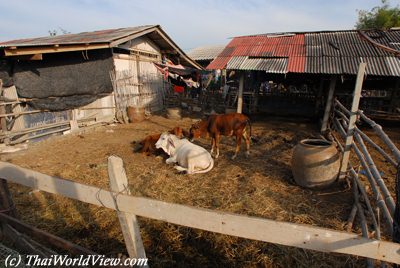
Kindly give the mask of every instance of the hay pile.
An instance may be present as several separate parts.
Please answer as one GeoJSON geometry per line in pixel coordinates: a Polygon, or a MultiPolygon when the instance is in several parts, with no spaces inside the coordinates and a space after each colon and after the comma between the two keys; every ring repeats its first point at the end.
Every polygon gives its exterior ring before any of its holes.
{"type": "MultiPolygon", "coordinates": [[[[316,134],[317,130],[313,123],[296,123],[270,119],[253,122],[253,135],[257,136],[258,142],[252,145],[250,159],[245,159],[243,151],[236,160],[229,160],[234,150],[234,139],[223,138],[221,142],[221,156],[215,163],[214,169],[210,173],[190,176],[179,174],[170,166],[165,165],[163,157],[143,156],[133,152],[132,141],[138,141],[146,135],[169,129],[177,125],[187,128],[193,123],[188,117],[180,121],[176,121],[154,116],[150,120],[135,124],[104,127],[82,135],[58,137],[33,145],[26,151],[10,156],[2,156],[3,160],[41,172],[108,189],[107,158],[111,155],[117,155],[123,159],[132,194],[164,201],[271,219],[312,225],[342,230],[352,206],[352,193],[339,185],[335,188],[323,191],[312,191],[300,188],[293,183],[290,166],[292,149],[300,140],[316,134]]],[[[224,266],[235,267],[323,267],[364,266],[363,260],[343,255],[327,254],[248,240],[196,230],[153,220],[139,218],[144,245],[152,267],[224,266]]],[[[126,251],[116,215],[113,211],[41,192],[32,192],[27,187],[11,185],[19,213],[24,221],[98,252],[115,256],[126,251]]],[[[209,150],[210,141],[200,139],[199,143],[209,150]]]]}

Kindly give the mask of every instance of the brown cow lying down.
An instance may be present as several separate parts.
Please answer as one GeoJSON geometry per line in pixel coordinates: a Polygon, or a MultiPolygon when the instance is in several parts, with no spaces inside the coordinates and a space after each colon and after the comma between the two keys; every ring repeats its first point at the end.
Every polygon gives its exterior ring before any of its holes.
{"type": "MultiPolygon", "coordinates": [[[[139,152],[143,154],[145,154],[149,155],[149,154],[154,152],[157,150],[155,146],[156,143],[159,139],[161,135],[161,133],[159,134],[155,134],[146,136],[141,142],[138,143],[142,146],[142,147],[139,152]]],[[[180,138],[182,138],[184,134],[184,132],[187,133],[183,129],[179,127],[176,127],[171,130],[167,131],[171,134],[173,134],[180,138]]]]}
{"type": "Polygon", "coordinates": [[[229,113],[231,114],[213,115],[210,116],[206,119],[204,119],[192,125],[190,129],[189,137],[192,142],[194,138],[205,137],[207,138],[211,136],[212,140],[211,149],[211,155],[216,147],[216,153],[215,158],[218,158],[219,154],[219,144],[221,135],[228,136],[236,136],[236,148],[235,153],[232,157],[232,159],[235,159],[240,149],[242,137],[245,139],[247,148],[246,155],[248,158],[250,148],[251,127],[251,123],[249,118],[243,114],[235,113],[229,113]],[[246,130],[247,125],[249,125],[250,133],[248,134],[246,130]]]}

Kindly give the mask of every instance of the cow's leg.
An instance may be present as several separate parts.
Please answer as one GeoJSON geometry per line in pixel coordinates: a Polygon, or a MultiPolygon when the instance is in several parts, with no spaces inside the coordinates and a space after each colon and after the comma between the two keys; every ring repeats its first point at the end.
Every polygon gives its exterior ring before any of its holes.
{"type": "Polygon", "coordinates": [[[188,167],[186,172],[190,175],[190,174],[194,174],[195,172],[194,173],[195,168],[194,163],[193,161],[189,161],[188,163],[188,167]]]}
{"type": "Polygon", "coordinates": [[[142,148],[140,150],[141,153],[144,154],[148,152],[149,151],[148,146],[148,142],[144,140],[144,142],[143,140],[140,144],[142,145],[142,148]]]}
{"type": "Polygon", "coordinates": [[[175,165],[175,169],[181,172],[187,172],[189,175],[188,170],[189,169],[179,166],[179,165],[175,165]]]}
{"type": "Polygon", "coordinates": [[[219,146],[220,138],[220,134],[216,134],[215,136],[215,140],[216,154],[215,158],[217,159],[219,156],[219,146]]]}
{"type": "Polygon", "coordinates": [[[246,130],[244,130],[243,135],[242,135],[245,140],[246,144],[246,157],[249,157],[250,153],[250,139],[249,134],[247,134],[246,130]]]}
{"type": "Polygon", "coordinates": [[[175,157],[171,157],[167,159],[166,160],[166,164],[172,164],[176,162],[176,161],[175,157]]]}
{"type": "Polygon", "coordinates": [[[212,136],[211,143],[211,147],[210,154],[213,155],[215,143],[215,138],[216,137],[212,136]]]}
{"type": "Polygon", "coordinates": [[[232,157],[231,159],[234,160],[237,156],[238,152],[239,154],[241,144],[242,134],[243,133],[237,133],[236,138],[236,144],[235,153],[232,157]]]}

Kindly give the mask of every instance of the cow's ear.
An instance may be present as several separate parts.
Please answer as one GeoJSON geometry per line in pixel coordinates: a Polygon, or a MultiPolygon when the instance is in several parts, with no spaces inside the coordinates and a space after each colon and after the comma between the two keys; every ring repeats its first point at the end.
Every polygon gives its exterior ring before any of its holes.
{"type": "Polygon", "coordinates": [[[168,138],[168,141],[167,141],[169,145],[171,145],[174,149],[175,147],[174,141],[170,138],[168,138]]]}

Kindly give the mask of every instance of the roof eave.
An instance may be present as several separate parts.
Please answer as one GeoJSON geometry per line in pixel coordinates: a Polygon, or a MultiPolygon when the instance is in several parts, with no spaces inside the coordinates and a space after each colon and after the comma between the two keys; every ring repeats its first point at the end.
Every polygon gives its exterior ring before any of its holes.
{"type": "Polygon", "coordinates": [[[126,36],[121,38],[116,39],[110,42],[109,45],[111,47],[115,47],[130,40],[143,36],[154,31],[161,26],[157,25],[153,25],[155,26],[149,26],[149,28],[143,30],[126,36]]]}
{"type": "Polygon", "coordinates": [[[183,50],[179,48],[177,44],[164,32],[160,26],[157,26],[157,32],[166,40],[168,44],[172,47],[179,53],[182,58],[190,64],[197,69],[202,70],[204,70],[204,68],[199,64],[188,56],[186,54],[183,50]]]}
{"type": "Polygon", "coordinates": [[[18,47],[12,46],[3,48],[4,52],[4,56],[11,56],[30,55],[37,54],[54,53],[65,52],[78,51],[89,50],[109,48],[110,47],[108,43],[91,43],[93,44],[87,43],[89,44],[83,44],[61,45],[36,46],[28,47],[29,46],[18,47]]]}

